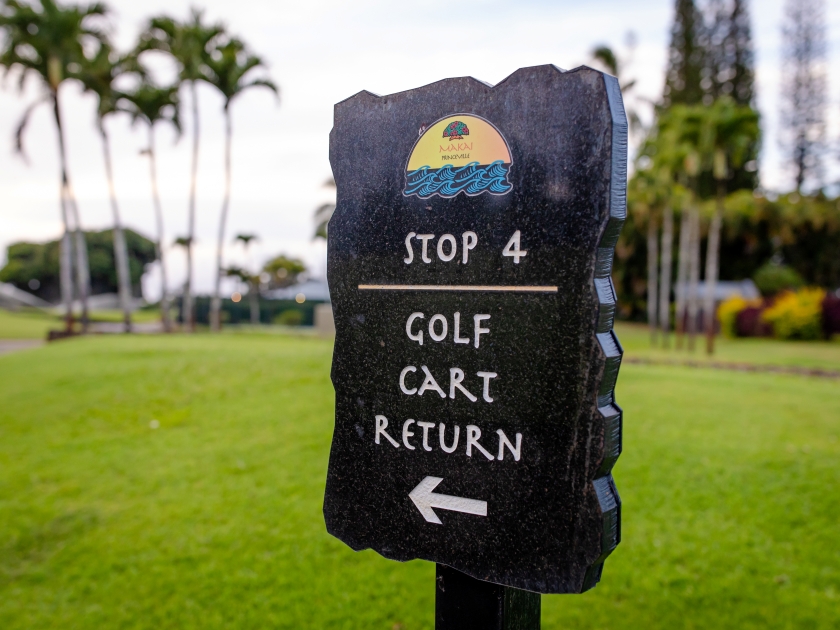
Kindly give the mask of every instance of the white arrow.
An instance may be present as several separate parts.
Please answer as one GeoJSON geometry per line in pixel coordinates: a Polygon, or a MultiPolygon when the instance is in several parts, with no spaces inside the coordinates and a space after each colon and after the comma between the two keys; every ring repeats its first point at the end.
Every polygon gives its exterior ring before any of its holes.
{"type": "Polygon", "coordinates": [[[409,496],[427,522],[438,524],[442,523],[432,508],[436,508],[482,516],[487,516],[487,502],[442,494],[433,493],[433,491],[444,479],[427,475],[410,493],[409,496]]]}

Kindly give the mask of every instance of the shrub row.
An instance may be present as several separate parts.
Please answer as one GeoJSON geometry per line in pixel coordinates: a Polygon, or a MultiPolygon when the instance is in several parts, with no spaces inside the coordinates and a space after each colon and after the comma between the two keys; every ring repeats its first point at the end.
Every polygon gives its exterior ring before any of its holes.
{"type": "Polygon", "coordinates": [[[817,340],[823,338],[829,338],[836,333],[840,333],[840,297],[835,293],[829,293],[820,288],[803,288],[796,290],[784,291],[771,298],[748,300],[739,295],[733,296],[719,305],[718,314],[722,332],[726,335],[732,337],[772,336],[779,339],[817,340]]]}

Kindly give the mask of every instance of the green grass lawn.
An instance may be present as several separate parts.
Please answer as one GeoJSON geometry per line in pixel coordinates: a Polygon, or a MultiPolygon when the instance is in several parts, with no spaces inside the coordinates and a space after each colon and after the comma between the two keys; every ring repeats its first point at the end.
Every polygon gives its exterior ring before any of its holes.
{"type": "Polygon", "coordinates": [[[57,317],[36,309],[27,309],[13,312],[0,308],[0,339],[46,339],[49,329],[63,329],[63,322],[57,317]]]}
{"type": "MultiPolygon", "coordinates": [[[[110,309],[106,310],[100,310],[92,311],[90,315],[91,322],[122,322],[124,316],[122,311],[117,309],[110,309]]],[[[159,309],[150,308],[134,311],[131,316],[134,323],[142,323],[159,322],[161,318],[159,309]]]]}
{"type": "Polygon", "coordinates": [[[674,334],[670,335],[670,348],[652,347],[649,330],[645,324],[620,323],[616,323],[616,332],[628,357],[648,359],[656,361],[680,362],[691,361],[704,363],[709,361],[792,367],[817,368],[825,370],[840,371],[840,335],[835,335],[834,341],[782,341],[758,338],[743,338],[733,339],[717,336],[714,356],[708,356],[705,350],[705,337],[697,336],[695,352],[690,352],[685,348],[676,351],[674,334]]]}
{"type": "MultiPolygon", "coordinates": [[[[729,339],[718,337],[715,356],[709,358],[704,351],[704,340],[699,337],[696,352],[678,351],[673,348],[673,335],[671,341],[672,349],[652,348],[647,327],[639,324],[617,323],[616,331],[628,357],[665,362],[682,362],[689,361],[702,362],[715,361],[727,363],[746,363],[762,365],[791,366],[840,371],[840,335],[832,342],[785,342],[767,339],[729,339]]],[[[35,310],[12,312],[0,309],[0,339],[45,338],[49,329],[62,329],[64,325],[62,318],[35,310]]],[[[258,331],[285,334],[293,332],[304,334],[311,331],[303,327],[298,331],[281,326],[263,326],[255,328],[243,324],[224,328],[227,333],[235,332],[249,334],[258,331]]],[[[92,320],[102,322],[120,322],[123,314],[118,311],[97,311],[92,314],[92,320]]],[[[134,312],[133,319],[138,323],[158,321],[160,317],[159,311],[151,309],[134,312]]]]}
{"type": "MultiPolygon", "coordinates": [[[[24,309],[13,312],[0,308],[0,339],[46,339],[49,330],[63,330],[65,325],[62,317],[36,309],[24,309]]],[[[91,313],[90,319],[94,322],[121,322],[123,316],[121,311],[115,310],[102,310],[91,313]]],[[[159,311],[150,309],[151,310],[138,310],[133,313],[132,318],[135,323],[143,323],[159,321],[160,317],[159,311]]]]}
{"type": "MultiPolygon", "coordinates": [[[[332,389],[329,382],[330,342],[314,339],[244,334],[221,336],[101,336],[57,342],[38,349],[0,357],[0,628],[147,628],[432,629],[435,567],[427,562],[395,563],[370,552],[355,553],[325,533],[321,507],[332,423],[332,389]]],[[[620,373],[617,397],[625,412],[625,450],[614,472],[623,501],[623,541],[606,565],[602,584],[582,596],[543,596],[543,629],[587,628],[840,628],[840,501],[840,398],[836,379],[627,364],[620,373]]]]}

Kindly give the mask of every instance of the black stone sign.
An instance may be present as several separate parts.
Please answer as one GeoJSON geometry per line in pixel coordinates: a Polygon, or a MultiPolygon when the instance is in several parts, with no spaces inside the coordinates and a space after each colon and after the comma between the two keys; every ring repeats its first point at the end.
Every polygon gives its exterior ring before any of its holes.
{"type": "Polygon", "coordinates": [[[441,563],[480,580],[541,593],[579,593],[598,583],[603,563],[620,539],[620,501],[610,472],[621,450],[621,414],[613,392],[622,352],[612,329],[616,295],[610,278],[614,248],[625,214],[627,125],[617,80],[587,67],[567,72],[548,65],[518,70],[495,87],[468,77],[449,79],[409,91],[382,97],[364,91],[336,105],[329,153],[337,187],[337,207],[329,226],[328,274],[336,327],[332,377],[336,395],[336,416],[324,505],[327,530],[357,551],[370,547],[391,560],[424,559],[441,563]]]}

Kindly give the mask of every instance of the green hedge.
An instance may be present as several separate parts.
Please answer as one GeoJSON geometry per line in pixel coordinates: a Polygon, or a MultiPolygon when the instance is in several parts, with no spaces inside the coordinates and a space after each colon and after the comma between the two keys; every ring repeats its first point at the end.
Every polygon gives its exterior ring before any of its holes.
{"type": "MultiPolygon", "coordinates": [[[[42,243],[18,242],[7,246],[7,263],[0,271],[0,282],[10,283],[47,301],[56,303],[61,299],[59,273],[59,258],[60,244],[58,240],[42,243]],[[35,290],[29,286],[30,280],[38,280],[39,287],[35,290]]],[[[84,232],[90,269],[92,294],[117,293],[117,279],[114,258],[113,231],[109,230],[84,232]]],[[[133,294],[137,297],[141,296],[140,280],[148,265],[156,260],[154,242],[132,230],[124,229],[129,256],[129,267],[133,294]]]]}
{"type": "MultiPolygon", "coordinates": [[[[289,310],[299,310],[302,315],[300,325],[311,327],[314,323],[314,311],[316,304],[323,302],[308,300],[301,305],[293,300],[269,300],[261,298],[259,303],[260,311],[260,323],[265,324],[274,323],[276,318],[282,313],[289,310]]],[[[231,324],[250,324],[250,304],[246,294],[240,301],[235,303],[229,299],[222,299],[222,321],[231,324]]],[[[209,324],[210,296],[199,296],[195,298],[196,322],[200,324],[209,324]]],[[[178,314],[178,321],[182,323],[181,306],[181,301],[178,297],[174,306],[178,314]]]]}

